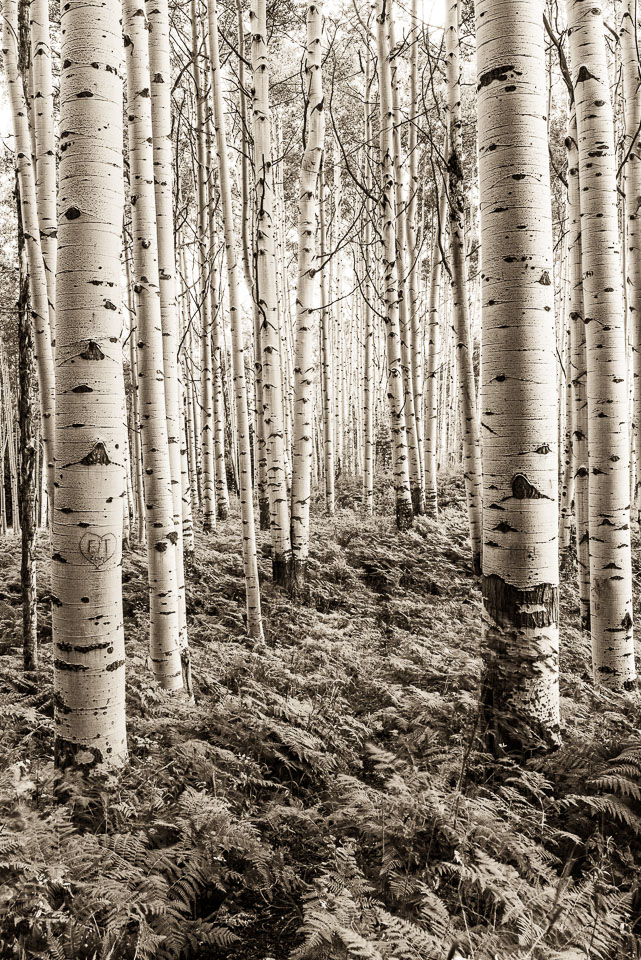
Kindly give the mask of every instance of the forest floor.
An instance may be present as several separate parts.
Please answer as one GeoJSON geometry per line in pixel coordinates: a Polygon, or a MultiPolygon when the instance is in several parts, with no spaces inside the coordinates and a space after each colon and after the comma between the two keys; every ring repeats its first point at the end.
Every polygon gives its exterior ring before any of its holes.
{"type": "MultiPolygon", "coordinates": [[[[7,538],[0,557],[0,959],[118,960],[184,957],[241,960],[352,960],[444,960],[456,941],[463,957],[564,960],[641,957],[641,697],[596,691],[590,682],[589,649],[580,633],[575,585],[562,585],[561,684],[564,747],[552,756],[518,764],[484,754],[477,732],[481,610],[479,588],[469,561],[462,481],[452,477],[442,483],[439,520],[419,519],[408,534],[395,533],[389,489],[380,494],[373,520],[362,519],[355,483],[340,486],[336,517],[324,518],[320,498],[314,508],[308,594],[297,603],[271,585],[268,534],[259,534],[266,641],[254,644],[244,636],[244,600],[238,516],[233,515],[208,536],[199,535],[186,591],[196,704],[156,689],[146,664],[147,606],[145,549],[134,546],[124,558],[124,604],[127,656],[129,764],[118,774],[91,782],[54,773],[49,592],[45,538],[39,545],[39,613],[42,665],[39,675],[21,673],[18,542],[7,538]]],[[[640,550],[635,542],[635,606],[640,601],[640,550]]]]}

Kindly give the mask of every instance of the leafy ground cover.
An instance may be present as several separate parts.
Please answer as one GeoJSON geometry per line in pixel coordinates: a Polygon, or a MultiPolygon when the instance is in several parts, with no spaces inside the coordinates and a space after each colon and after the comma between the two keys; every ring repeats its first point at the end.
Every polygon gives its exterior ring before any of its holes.
{"type": "MultiPolygon", "coordinates": [[[[578,602],[573,584],[562,585],[562,695],[564,747],[553,756],[519,765],[484,754],[477,732],[481,605],[467,550],[467,531],[461,480],[452,477],[443,483],[439,521],[422,520],[400,537],[393,528],[388,491],[381,496],[372,521],[358,515],[358,488],[344,481],[335,519],[324,518],[320,501],[314,511],[309,590],[296,603],[270,583],[268,535],[260,535],[266,639],[255,645],[243,634],[244,598],[238,517],[222,522],[213,536],[199,537],[187,593],[196,703],[167,695],[154,687],[146,661],[147,611],[144,550],[133,546],[124,559],[124,599],[128,662],[129,764],[119,774],[89,782],[52,770],[51,634],[45,541],[40,542],[39,607],[42,666],[39,676],[22,674],[19,641],[19,555],[17,542],[6,539],[0,559],[0,957],[121,960],[183,957],[240,960],[444,960],[455,941],[466,957],[565,960],[641,957],[641,733],[640,698],[593,690],[588,649],[578,630],[578,602]]],[[[635,543],[635,601],[639,583],[639,542],[635,543]]]]}

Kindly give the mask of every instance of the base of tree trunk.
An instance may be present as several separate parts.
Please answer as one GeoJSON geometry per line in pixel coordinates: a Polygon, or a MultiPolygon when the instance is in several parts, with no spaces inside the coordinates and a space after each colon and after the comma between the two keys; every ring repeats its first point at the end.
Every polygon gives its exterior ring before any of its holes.
{"type": "Polygon", "coordinates": [[[485,666],[481,682],[481,713],[482,731],[488,750],[497,757],[512,756],[520,758],[548,753],[561,746],[558,698],[558,653],[551,636],[558,621],[559,595],[558,586],[545,583],[526,590],[521,590],[507,583],[497,575],[483,577],[483,602],[484,608],[483,653],[485,666]]]}
{"type": "Polygon", "coordinates": [[[290,589],[292,596],[298,596],[307,583],[307,568],[308,564],[307,559],[302,560],[293,558],[291,564],[290,589]]]}
{"type": "Polygon", "coordinates": [[[411,491],[411,495],[413,511],[415,516],[424,515],[425,511],[425,501],[420,487],[413,487],[411,491]]]}
{"type": "Polygon", "coordinates": [[[403,531],[411,528],[413,524],[414,514],[411,503],[405,500],[401,500],[397,499],[396,506],[396,526],[399,531],[403,531]]]}
{"type": "Polygon", "coordinates": [[[291,589],[292,573],[292,558],[290,554],[287,556],[280,556],[272,557],[272,577],[274,584],[280,586],[289,591],[291,589]]]}
{"type": "Polygon", "coordinates": [[[229,512],[227,504],[223,503],[222,504],[218,504],[217,509],[217,519],[222,521],[227,519],[229,512]]]}
{"type": "Polygon", "coordinates": [[[203,517],[203,533],[211,533],[213,529],[212,519],[208,517],[203,517]]]}
{"type": "Polygon", "coordinates": [[[473,569],[475,576],[482,576],[482,561],[480,552],[473,552],[472,559],[473,569]]]}
{"type": "Polygon", "coordinates": [[[270,511],[269,498],[259,498],[259,524],[260,530],[267,531],[270,529],[270,511]]]}
{"type": "Polygon", "coordinates": [[[432,519],[438,519],[438,501],[436,492],[426,491],[425,500],[425,516],[432,519]]]}

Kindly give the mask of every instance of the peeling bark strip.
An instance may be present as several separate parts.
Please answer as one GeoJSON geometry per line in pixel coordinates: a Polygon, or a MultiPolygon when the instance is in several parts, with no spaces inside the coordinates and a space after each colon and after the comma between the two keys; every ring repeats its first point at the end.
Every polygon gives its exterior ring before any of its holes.
{"type": "Polygon", "coordinates": [[[632,629],[632,576],[631,567],[628,408],[624,304],[618,229],[616,162],[612,105],[610,97],[608,63],[601,6],[578,0],[566,0],[571,68],[575,92],[580,186],[582,263],[587,355],[590,590],[590,615],[594,680],[616,689],[626,689],[636,678],[632,629]]]}
{"type": "Polygon", "coordinates": [[[559,744],[558,657],[558,586],[556,345],[552,286],[538,281],[552,270],[553,253],[546,113],[545,47],[543,29],[543,0],[477,0],[478,127],[482,261],[482,325],[483,523],[485,539],[483,553],[483,642],[484,646],[483,707],[492,745],[496,750],[525,751],[559,744]],[[497,81],[509,72],[509,84],[497,81]]]}
{"type": "Polygon", "coordinates": [[[319,317],[316,244],[319,174],[325,131],[321,66],[323,20],[321,7],[316,0],[311,0],[307,8],[307,42],[305,62],[306,144],[301,160],[299,198],[298,237],[298,281],[296,301],[296,331],[294,373],[294,404],[291,527],[294,581],[304,581],[309,551],[310,507],[312,476],[313,401],[314,351],[319,317]]]}
{"type": "Polygon", "coordinates": [[[61,130],[65,149],[61,150],[58,237],[56,387],[56,493],[52,519],[52,594],[53,637],[57,654],[54,670],[55,755],[58,766],[76,765],[84,768],[122,763],[126,757],[124,645],[121,572],[122,540],[122,497],[126,493],[123,448],[126,441],[121,412],[125,401],[121,351],[120,262],[123,209],[121,32],[119,0],[70,0],[61,11],[61,130]],[[100,96],[100,110],[90,98],[77,95],[90,87],[100,96]],[[104,286],[116,310],[104,309],[104,286]],[[82,212],[71,219],[64,213],[72,208],[82,212]]]}
{"type": "Polygon", "coordinates": [[[150,606],[150,655],[155,678],[166,690],[179,690],[183,687],[178,599],[177,550],[164,388],[161,302],[160,298],[153,160],[153,136],[149,87],[148,29],[144,9],[138,0],[124,0],[124,31],[130,42],[126,45],[128,132],[131,187],[133,272],[138,330],[138,350],[137,355],[141,434],[145,480],[144,487],[146,507],[145,513],[150,606]]]}

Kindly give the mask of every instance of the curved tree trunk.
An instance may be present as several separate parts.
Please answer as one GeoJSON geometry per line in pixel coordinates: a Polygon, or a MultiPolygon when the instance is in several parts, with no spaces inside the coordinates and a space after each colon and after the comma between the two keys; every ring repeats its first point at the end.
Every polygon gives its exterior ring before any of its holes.
{"type": "Polygon", "coordinates": [[[529,752],[556,746],[560,741],[558,677],[558,586],[556,345],[551,277],[553,252],[548,151],[543,0],[477,0],[478,133],[482,262],[483,552],[483,622],[484,668],[482,698],[489,743],[495,752],[529,752]]]}
{"type": "Polygon", "coordinates": [[[179,690],[182,686],[182,663],[179,630],[177,563],[176,552],[178,537],[175,527],[164,387],[161,303],[159,280],[153,161],[153,151],[147,21],[142,0],[124,0],[123,23],[127,61],[127,96],[128,106],[134,288],[136,296],[138,382],[145,496],[145,511],[150,607],[150,657],[154,676],[165,690],[179,690]]]}
{"type": "Polygon", "coordinates": [[[307,7],[307,41],[305,63],[306,142],[301,162],[298,228],[298,271],[295,361],[294,366],[294,406],[291,527],[293,561],[292,572],[294,582],[305,580],[309,546],[309,536],[313,435],[313,407],[314,337],[318,322],[318,297],[316,239],[317,225],[319,173],[324,144],[325,124],[322,82],[322,43],[323,17],[319,0],[310,0],[307,7]]]}
{"type": "Polygon", "coordinates": [[[247,402],[242,323],[239,292],[239,268],[233,222],[231,184],[229,175],[220,65],[216,0],[209,0],[209,23],[213,102],[213,121],[216,133],[220,187],[227,263],[231,330],[232,334],[232,360],[233,382],[239,455],[239,488],[241,509],[243,561],[246,590],[247,628],[249,637],[262,639],[261,603],[257,561],[251,473],[251,446],[247,402]]]}
{"type": "Polygon", "coordinates": [[[636,679],[632,630],[632,593],[630,531],[629,450],[623,289],[619,248],[615,144],[602,8],[575,0],[567,0],[567,9],[572,80],[574,86],[578,137],[583,285],[587,349],[588,436],[591,622],[593,670],[596,682],[618,689],[628,688],[636,679]]]}
{"type": "Polygon", "coordinates": [[[55,758],[58,766],[76,765],[85,768],[123,763],[127,754],[125,719],[125,657],[122,602],[122,497],[125,493],[122,411],[124,402],[121,338],[121,241],[123,214],[122,107],[122,45],[121,12],[119,0],[73,0],[61,10],[61,140],[58,217],[56,392],[56,496],[52,517],[52,615],[53,619],[55,758]]]}

